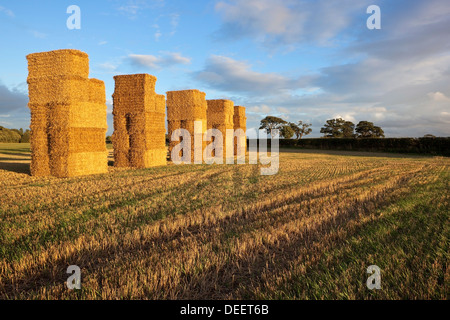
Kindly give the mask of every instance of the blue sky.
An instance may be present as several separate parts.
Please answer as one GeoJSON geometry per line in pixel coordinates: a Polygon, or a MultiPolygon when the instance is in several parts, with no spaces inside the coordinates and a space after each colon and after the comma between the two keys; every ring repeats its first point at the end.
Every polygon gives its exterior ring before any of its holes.
{"type": "Polygon", "coordinates": [[[395,1],[369,0],[253,0],[181,1],[160,0],[34,1],[30,0],[12,1],[0,0],[0,126],[27,128],[29,124],[26,54],[68,48],[80,49],[90,55],[90,77],[105,81],[108,104],[109,135],[113,132],[111,96],[114,90],[114,74],[147,73],[157,76],[156,92],[163,94],[167,91],[194,88],[206,92],[208,99],[226,98],[247,107],[248,127],[256,127],[265,115],[276,115],[292,122],[301,120],[313,123],[313,137],[320,137],[320,128],[327,119],[339,117],[355,122],[367,120],[381,126],[388,137],[421,136],[428,133],[450,137],[450,3],[446,0],[399,0],[395,1]],[[81,8],[81,30],[70,30],[66,27],[67,7],[74,4],[81,8]],[[367,7],[374,4],[381,8],[381,30],[370,30],[366,27],[367,7]]]}

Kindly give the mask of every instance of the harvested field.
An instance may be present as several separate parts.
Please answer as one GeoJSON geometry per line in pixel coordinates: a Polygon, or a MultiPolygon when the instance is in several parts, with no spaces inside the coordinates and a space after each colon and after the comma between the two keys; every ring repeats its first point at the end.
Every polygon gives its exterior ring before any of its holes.
{"type": "Polygon", "coordinates": [[[449,269],[449,171],[450,159],[441,157],[416,157],[345,152],[331,154],[306,152],[281,152],[279,174],[272,176],[261,176],[256,165],[171,165],[137,170],[109,167],[109,173],[75,178],[33,177],[5,166],[8,157],[30,157],[25,148],[16,144],[17,150],[0,143],[0,298],[5,299],[254,299],[448,299],[449,269]],[[366,268],[373,263],[381,268],[382,290],[369,291],[366,286],[366,268]],[[82,291],[69,291],[66,287],[68,265],[79,265],[82,275],[82,291]]]}

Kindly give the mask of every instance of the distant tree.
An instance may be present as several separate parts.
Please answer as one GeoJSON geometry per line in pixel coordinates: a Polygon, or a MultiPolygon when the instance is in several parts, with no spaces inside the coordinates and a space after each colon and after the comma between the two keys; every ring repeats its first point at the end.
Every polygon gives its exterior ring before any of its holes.
{"type": "Polygon", "coordinates": [[[20,143],[30,143],[30,142],[31,136],[30,138],[31,133],[30,130],[27,129],[23,134],[21,138],[20,143]]]}
{"type": "Polygon", "coordinates": [[[280,118],[272,116],[268,116],[261,120],[260,127],[260,129],[265,129],[267,133],[271,135],[273,139],[275,135],[273,131],[275,129],[281,130],[287,123],[286,121],[280,118]]]}
{"type": "Polygon", "coordinates": [[[282,127],[280,131],[280,136],[285,138],[286,139],[290,139],[294,136],[295,132],[294,131],[290,125],[286,125],[282,127]]]}
{"type": "Polygon", "coordinates": [[[351,138],[355,137],[354,131],[355,127],[354,123],[345,120],[341,118],[331,119],[326,121],[325,125],[321,128],[320,133],[324,133],[324,137],[331,138],[351,138]]]}
{"type": "Polygon", "coordinates": [[[436,136],[431,134],[426,134],[425,133],[424,138],[436,138],[436,136]]]}
{"type": "Polygon", "coordinates": [[[382,127],[375,126],[372,122],[364,121],[360,121],[357,125],[355,129],[355,130],[357,134],[357,138],[383,138],[385,137],[384,132],[381,128],[382,127]]]}
{"type": "Polygon", "coordinates": [[[312,132],[311,125],[312,124],[303,123],[303,121],[299,121],[298,124],[293,123],[289,123],[289,124],[293,130],[296,136],[296,139],[300,139],[304,136],[309,134],[312,132]]]}
{"type": "Polygon", "coordinates": [[[10,130],[17,133],[21,136],[23,135],[23,130],[15,129],[8,129],[10,130]]]}
{"type": "Polygon", "coordinates": [[[19,143],[21,139],[21,136],[17,129],[15,130],[8,129],[0,126],[0,142],[9,143],[19,143]]]}
{"type": "Polygon", "coordinates": [[[112,137],[110,136],[106,136],[106,142],[107,144],[111,144],[112,142],[112,137]]]}

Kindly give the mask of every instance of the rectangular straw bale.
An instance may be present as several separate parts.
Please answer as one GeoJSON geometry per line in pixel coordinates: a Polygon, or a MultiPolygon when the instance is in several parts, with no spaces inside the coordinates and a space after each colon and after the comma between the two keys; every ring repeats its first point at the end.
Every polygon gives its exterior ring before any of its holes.
{"type": "Polygon", "coordinates": [[[86,102],[90,101],[90,82],[88,79],[78,76],[64,75],[66,76],[49,77],[43,77],[29,82],[28,87],[30,103],[35,104],[48,104],[46,103],[67,104],[81,102],[86,102]]]}
{"type": "Polygon", "coordinates": [[[152,153],[153,157],[147,157],[147,152],[151,150],[165,149],[165,96],[154,93],[156,77],[146,74],[137,74],[135,75],[127,75],[115,76],[115,91],[113,95],[113,101],[114,129],[113,140],[115,160],[115,166],[126,166],[142,168],[165,164],[166,154],[162,156],[161,153],[152,153]],[[155,159],[155,154],[160,156],[162,159],[155,159]]]}
{"type": "Polygon", "coordinates": [[[191,90],[171,91],[167,92],[167,118],[170,120],[185,120],[206,119],[207,103],[205,99],[206,94],[196,89],[191,90]]]}
{"type": "Polygon", "coordinates": [[[156,96],[155,107],[155,112],[163,114],[165,118],[166,108],[166,99],[164,95],[157,94],[156,96]]]}
{"type": "Polygon", "coordinates": [[[33,175],[52,175],[58,177],[65,177],[103,172],[107,172],[107,156],[105,136],[107,127],[106,120],[106,102],[104,82],[96,79],[89,79],[89,60],[87,54],[76,50],[58,50],[54,51],[28,55],[29,74],[28,78],[31,119],[31,129],[32,161],[31,170],[33,175]]]}
{"type": "Polygon", "coordinates": [[[224,158],[231,157],[234,155],[228,155],[226,151],[226,146],[228,142],[226,133],[227,129],[234,129],[234,124],[233,120],[234,112],[234,105],[233,101],[224,99],[218,99],[216,100],[207,100],[208,105],[207,114],[207,125],[208,129],[217,129],[221,131],[223,140],[223,146],[217,146],[216,149],[222,149],[224,158]]]}
{"type": "Polygon", "coordinates": [[[156,149],[147,150],[145,153],[144,161],[145,167],[154,166],[163,166],[167,164],[167,148],[154,148],[156,149]]]}
{"type": "Polygon", "coordinates": [[[50,176],[49,156],[48,147],[48,135],[47,130],[44,126],[40,128],[31,128],[31,138],[30,143],[32,153],[30,169],[32,176],[50,176]]]}
{"type": "MultiPolygon", "coordinates": [[[[245,132],[246,132],[246,121],[247,119],[245,115],[245,107],[239,106],[235,106],[234,109],[234,130],[241,129],[245,132]]],[[[237,154],[237,138],[234,138],[235,150],[235,154],[237,154]]],[[[245,137],[244,141],[245,145],[245,151],[247,142],[245,137]]]]}
{"type": "Polygon", "coordinates": [[[73,177],[83,175],[87,172],[90,174],[97,174],[104,173],[108,171],[108,163],[104,160],[107,159],[108,151],[100,151],[98,152],[74,152],[69,154],[67,162],[67,177],[73,177]]]}
{"type": "Polygon", "coordinates": [[[102,128],[70,128],[68,131],[69,153],[92,152],[106,152],[106,147],[104,142],[106,134],[106,129],[102,128]]]}
{"type": "Polygon", "coordinates": [[[28,104],[31,114],[31,118],[30,129],[35,128],[45,128],[47,127],[48,119],[48,108],[46,105],[38,104],[28,104]]]}
{"type": "Polygon", "coordinates": [[[103,105],[107,104],[106,103],[105,85],[103,81],[94,78],[90,78],[92,79],[89,79],[89,102],[91,103],[95,103],[103,105]]]}
{"type": "Polygon", "coordinates": [[[89,74],[89,58],[87,54],[78,50],[64,49],[65,50],[60,50],[30,54],[26,57],[28,61],[28,79],[31,80],[39,78],[65,75],[66,76],[76,76],[84,78],[88,78],[89,74]]]}
{"type": "MultiPolygon", "coordinates": [[[[202,135],[207,131],[207,112],[208,106],[205,98],[206,94],[198,90],[194,89],[192,90],[171,91],[167,92],[167,108],[168,130],[169,138],[171,138],[172,132],[179,128],[188,130],[191,136],[191,160],[194,161],[194,121],[202,121],[202,135]]],[[[169,147],[170,154],[172,150],[179,142],[170,142],[169,147]]],[[[202,157],[203,155],[203,151],[206,146],[206,141],[202,141],[202,157]]]]}

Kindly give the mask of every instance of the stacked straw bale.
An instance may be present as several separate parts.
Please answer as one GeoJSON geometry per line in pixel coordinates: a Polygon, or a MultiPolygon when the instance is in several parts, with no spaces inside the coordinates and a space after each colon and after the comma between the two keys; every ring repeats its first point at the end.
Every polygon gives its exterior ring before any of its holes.
{"type": "Polygon", "coordinates": [[[132,75],[125,75],[115,76],[115,90],[113,97],[114,132],[112,138],[114,149],[114,165],[117,167],[127,167],[144,168],[156,166],[166,165],[167,150],[165,144],[165,95],[160,95],[155,93],[155,89],[156,77],[146,74],[136,74],[132,75]]]}
{"type": "Polygon", "coordinates": [[[32,153],[31,174],[35,176],[45,176],[68,177],[107,172],[107,154],[105,137],[107,128],[105,87],[102,81],[95,79],[89,79],[89,59],[86,53],[76,50],[57,50],[53,51],[31,54],[27,56],[29,74],[27,79],[29,91],[29,106],[31,113],[31,147],[32,153]]]}
{"type": "MultiPolygon", "coordinates": [[[[227,141],[227,129],[234,130],[234,102],[230,100],[221,99],[217,100],[207,100],[208,109],[207,110],[207,129],[217,129],[222,132],[223,142],[223,146],[219,146],[216,150],[221,149],[223,150],[223,155],[224,159],[229,158],[229,157],[233,158],[234,154],[227,155],[226,151],[227,147],[227,143],[233,144],[233,141],[227,141]]],[[[212,155],[215,156],[215,154],[212,155]]]]}
{"type": "MultiPolygon", "coordinates": [[[[241,129],[246,133],[246,121],[247,119],[245,115],[245,107],[239,106],[235,106],[234,109],[234,115],[233,119],[234,125],[234,130],[241,129]]],[[[237,138],[235,138],[234,141],[235,146],[234,148],[234,152],[237,156],[237,138]]],[[[243,142],[245,146],[245,151],[247,147],[247,143],[246,136],[243,142]]]]}
{"type": "Polygon", "coordinates": [[[194,121],[201,121],[202,147],[202,160],[203,158],[203,152],[206,147],[206,142],[203,137],[207,130],[207,110],[208,106],[205,98],[206,94],[196,89],[191,90],[171,91],[167,92],[167,108],[168,130],[169,140],[170,138],[169,150],[170,154],[175,146],[181,142],[171,141],[172,132],[178,129],[186,129],[191,134],[191,161],[194,162],[194,121]]]}

